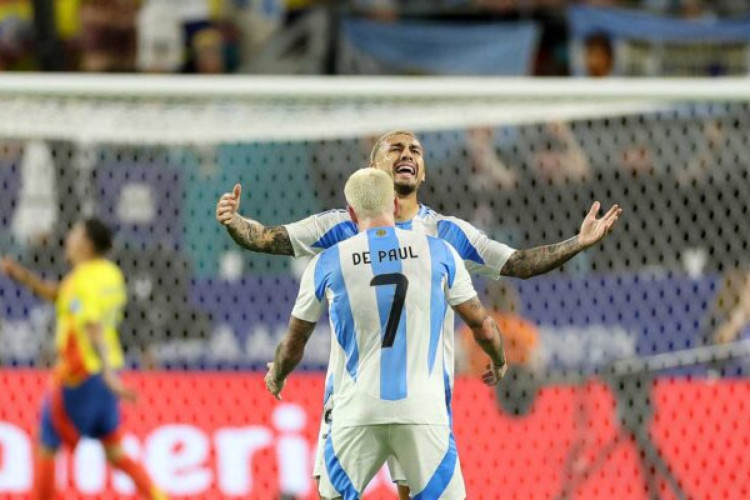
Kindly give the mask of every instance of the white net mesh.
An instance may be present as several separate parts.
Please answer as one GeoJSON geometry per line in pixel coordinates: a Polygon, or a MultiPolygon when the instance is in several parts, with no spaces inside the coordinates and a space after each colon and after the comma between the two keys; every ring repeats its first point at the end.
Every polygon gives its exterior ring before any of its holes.
{"type": "MultiPolygon", "coordinates": [[[[0,83],[0,252],[53,279],[67,272],[60,242],[76,219],[95,214],[116,230],[113,255],[127,278],[129,301],[121,331],[131,367],[263,370],[285,328],[304,262],[242,251],[215,220],[215,200],[239,181],[244,187],[242,213],[271,226],[344,205],[342,186],[350,171],[365,164],[375,136],[391,128],[414,128],[425,148],[428,179],[420,200],[439,212],[468,220],[497,240],[521,249],[557,242],[575,235],[593,200],[624,207],[623,218],[611,236],[554,272],[528,280],[475,281],[486,303],[495,310],[517,371],[498,389],[499,406],[474,378],[482,362],[471,342],[461,342],[455,406],[456,434],[470,498],[529,497],[630,498],[735,498],[750,489],[748,462],[741,459],[749,429],[741,401],[747,396],[745,342],[750,322],[748,240],[750,86],[746,81],[542,82],[491,80],[225,79],[5,77],[0,83]],[[693,464],[717,462],[711,443],[720,442],[726,459],[708,480],[693,464]]],[[[308,462],[286,456],[281,441],[299,438],[312,454],[329,344],[327,332],[318,332],[311,340],[302,369],[312,372],[293,383],[285,406],[275,406],[262,389],[261,374],[133,374],[130,379],[146,396],[138,408],[126,410],[133,435],[165,490],[198,498],[291,496],[313,498],[308,462]],[[191,473],[158,465],[180,446],[193,446],[193,434],[177,434],[176,448],[159,455],[153,442],[168,422],[180,420],[200,434],[207,448],[197,463],[211,471],[204,482],[184,482],[191,473]],[[234,449],[218,438],[225,426],[268,428],[260,453],[247,467],[256,482],[235,481],[226,460],[234,449]],[[284,425],[280,408],[303,415],[284,425]],[[164,403],[163,392],[175,395],[171,405],[164,403]]],[[[29,441],[34,434],[36,398],[44,379],[36,372],[16,370],[19,366],[41,367],[51,360],[54,310],[0,274],[0,378],[12,399],[0,409],[0,425],[16,426],[29,441]]],[[[18,476],[0,459],[0,496],[28,492],[32,475],[18,476]]],[[[104,476],[88,490],[111,499],[129,490],[104,476]]],[[[386,479],[378,479],[369,498],[392,497],[386,479]]],[[[85,481],[73,472],[63,482],[71,496],[85,481]]]]}

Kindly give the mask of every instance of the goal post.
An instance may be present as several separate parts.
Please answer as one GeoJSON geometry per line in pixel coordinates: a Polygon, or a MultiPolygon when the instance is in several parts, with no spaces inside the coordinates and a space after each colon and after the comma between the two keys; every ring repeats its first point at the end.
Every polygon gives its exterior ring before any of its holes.
{"type": "Polygon", "coordinates": [[[0,80],[0,98],[5,118],[0,121],[0,136],[23,138],[56,138],[87,142],[134,143],[208,144],[255,140],[318,140],[371,135],[393,128],[408,128],[427,132],[469,127],[529,124],[559,120],[579,120],[623,116],[662,110],[685,102],[698,103],[746,101],[750,96],[746,79],[708,80],[667,79],[639,82],[631,80],[546,80],[479,78],[340,77],[336,78],[306,77],[224,76],[212,77],[150,76],[5,75],[0,80]]]}

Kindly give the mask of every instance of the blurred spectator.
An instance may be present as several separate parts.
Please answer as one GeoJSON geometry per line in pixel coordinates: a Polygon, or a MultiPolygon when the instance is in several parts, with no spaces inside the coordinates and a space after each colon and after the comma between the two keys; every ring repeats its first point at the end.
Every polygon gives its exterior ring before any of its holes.
{"type": "Polygon", "coordinates": [[[242,63],[249,61],[257,55],[269,40],[274,35],[281,29],[284,24],[286,16],[291,16],[286,20],[290,22],[297,16],[307,12],[312,2],[275,0],[226,0],[220,15],[221,19],[230,20],[237,31],[238,47],[241,57],[242,63]]]}
{"type": "Polygon", "coordinates": [[[34,68],[33,51],[33,30],[31,8],[28,1],[5,1],[0,4],[0,71],[13,70],[28,70],[34,68]]]}
{"type": "Polygon", "coordinates": [[[590,176],[590,167],[586,155],[568,124],[560,121],[548,123],[543,126],[543,143],[545,147],[535,153],[532,167],[539,179],[548,184],[566,184],[570,182],[582,182],[590,176]]]}
{"type": "Polygon", "coordinates": [[[467,149],[474,167],[474,174],[470,177],[469,182],[473,189],[478,191],[486,188],[512,189],[518,185],[518,173],[504,162],[495,149],[493,141],[493,129],[489,127],[484,127],[471,130],[467,133],[467,149]]]}
{"type": "MultiPolygon", "coordinates": [[[[293,38],[293,50],[310,41],[309,29],[327,30],[327,15],[334,11],[328,3],[317,0],[54,0],[58,37],[63,45],[66,69],[99,72],[139,71],[157,73],[171,73],[184,71],[204,73],[231,72],[240,67],[270,73],[296,71],[282,62],[268,69],[270,62],[254,67],[251,62],[259,56],[273,54],[269,47],[283,46],[293,38]],[[217,29],[222,41],[212,33],[193,40],[198,33],[209,28],[217,29]],[[315,20],[303,29],[295,21],[302,16],[315,20]],[[321,11],[319,16],[305,15],[316,9],[321,11]]],[[[626,7],[654,12],[654,22],[695,24],[689,20],[708,18],[716,23],[713,33],[725,33],[720,18],[742,16],[750,13],[750,2],[743,0],[446,0],[355,0],[341,3],[345,14],[382,21],[441,21],[454,28],[478,21],[477,30],[488,21],[507,21],[509,28],[519,28],[525,22],[539,27],[530,56],[533,73],[542,76],[561,76],[569,73],[569,35],[574,39],[574,73],[600,77],[616,74],[639,75],[665,74],[714,75],[741,74],[747,72],[746,37],[738,35],[735,43],[727,43],[724,38],[694,36],[688,43],[673,43],[658,33],[652,38],[630,40],[617,31],[625,21],[617,18],[614,29],[610,22],[587,28],[588,36],[569,32],[570,20],[566,23],[565,8],[583,5],[594,6],[616,17],[625,13],[606,7],[626,7]]],[[[32,0],[2,0],[0,4],[0,70],[22,70],[35,68],[32,0]]],[[[475,48],[453,59],[464,62],[473,56],[486,55],[488,49],[475,48]]],[[[512,55],[492,56],[486,60],[507,61],[518,55],[511,49],[512,55]]],[[[304,72],[319,72],[322,64],[306,64],[304,72]]],[[[302,57],[323,60],[322,50],[302,57]]],[[[680,30],[666,30],[670,35],[680,37],[680,30]]],[[[470,65],[463,73],[476,74],[470,65]]],[[[403,71],[385,66],[385,72],[403,71]]]]}
{"type": "Polygon", "coordinates": [[[181,12],[172,0],[151,0],[145,2],[137,16],[138,42],[137,67],[141,71],[152,73],[170,73],[179,72],[182,68],[184,61],[185,43],[181,12]]]}
{"type": "Polygon", "coordinates": [[[81,70],[91,72],[126,72],[135,70],[136,54],[136,16],[138,12],[138,4],[136,0],[82,0],[80,13],[81,19],[81,70]]]}
{"type": "Polygon", "coordinates": [[[598,33],[587,37],[584,43],[584,60],[587,76],[599,78],[612,76],[614,67],[614,49],[611,40],[608,35],[602,33],[598,33]]]}
{"type": "Polygon", "coordinates": [[[226,66],[224,50],[224,43],[222,34],[218,29],[209,27],[199,31],[192,37],[191,46],[192,72],[203,74],[220,74],[226,72],[226,66]]]}

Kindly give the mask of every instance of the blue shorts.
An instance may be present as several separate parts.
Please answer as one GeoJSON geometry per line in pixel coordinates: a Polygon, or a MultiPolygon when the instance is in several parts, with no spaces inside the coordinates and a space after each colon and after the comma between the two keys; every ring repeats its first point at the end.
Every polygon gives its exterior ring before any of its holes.
{"type": "Polygon", "coordinates": [[[120,414],[117,397],[105,384],[102,376],[98,374],[90,377],[76,387],[57,386],[45,399],[42,406],[41,425],[41,444],[47,448],[56,449],[63,443],[74,447],[80,437],[84,436],[109,442],[119,439],[120,414]]]}

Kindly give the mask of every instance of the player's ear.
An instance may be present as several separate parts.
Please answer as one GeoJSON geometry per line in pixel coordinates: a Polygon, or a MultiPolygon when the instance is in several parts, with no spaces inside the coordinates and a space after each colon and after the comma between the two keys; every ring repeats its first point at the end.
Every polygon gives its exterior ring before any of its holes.
{"type": "Polygon", "coordinates": [[[358,221],[355,213],[352,207],[351,206],[347,205],[347,210],[352,221],[353,222],[358,225],[358,221]]]}

